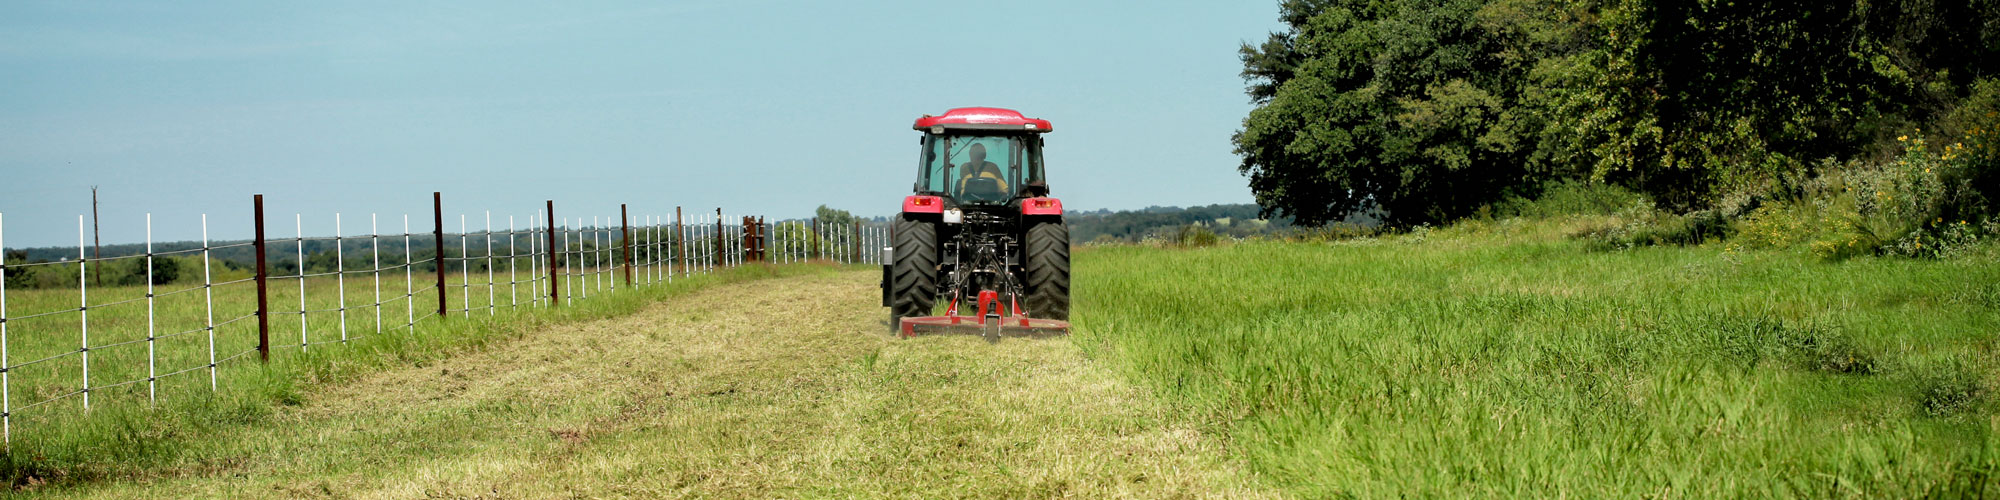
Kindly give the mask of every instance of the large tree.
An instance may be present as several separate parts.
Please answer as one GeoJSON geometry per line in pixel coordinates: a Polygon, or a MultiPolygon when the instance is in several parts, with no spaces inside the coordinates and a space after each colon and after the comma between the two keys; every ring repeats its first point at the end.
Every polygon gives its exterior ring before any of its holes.
{"type": "Polygon", "coordinates": [[[1714,206],[1728,193],[1782,196],[1824,160],[1891,154],[1898,146],[1891,139],[1963,107],[1976,83],[2000,73],[2000,0],[1921,0],[1733,2],[1706,0],[1287,0],[1280,5],[1288,29],[1241,50],[1248,95],[1256,105],[1233,140],[1264,215],[1291,215],[1301,224],[1319,224],[1378,208],[1392,226],[1441,221],[1464,215],[1506,193],[1564,178],[1613,183],[1639,189],[1667,208],[1689,210],[1714,206]]]}
{"type": "Polygon", "coordinates": [[[1391,226],[1446,221],[1489,203],[1525,180],[1522,133],[1533,128],[1532,117],[1512,106],[1527,68],[1518,60],[1504,57],[1506,33],[1489,30],[1479,22],[1482,0],[1397,0],[1340,2],[1292,0],[1280,7],[1290,30],[1274,34],[1262,45],[1241,47],[1249,95],[1257,105],[1233,139],[1242,165],[1265,216],[1289,216],[1305,226],[1334,222],[1361,211],[1378,210],[1391,226]]]}

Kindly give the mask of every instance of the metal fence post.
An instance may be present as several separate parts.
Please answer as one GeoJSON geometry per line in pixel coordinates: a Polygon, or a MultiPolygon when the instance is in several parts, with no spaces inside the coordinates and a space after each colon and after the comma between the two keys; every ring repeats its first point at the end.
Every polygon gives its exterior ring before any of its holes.
{"type": "Polygon", "coordinates": [[[156,336],[155,295],[153,268],[154,264],[152,229],[152,218],[150,212],[146,216],[146,251],[145,262],[146,268],[147,342],[148,374],[147,381],[149,397],[149,407],[157,404],[156,336]]]}
{"type": "MultiPolygon", "coordinates": [[[[0,370],[0,443],[11,444],[11,398],[8,370],[0,370]]],[[[10,366],[7,348],[6,306],[5,252],[0,250],[0,367],[10,366]]],[[[4,214],[0,214],[0,249],[4,249],[4,214]]]]}
{"type": "Polygon", "coordinates": [[[338,303],[339,327],[342,344],[347,343],[349,339],[346,316],[347,305],[345,301],[345,278],[341,215],[336,212],[336,229],[333,241],[336,248],[336,271],[335,275],[338,288],[338,303]]]}
{"type": "Polygon", "coordinates": [[[381,298],[381,269],[379,250],[379,233],[378,214],[371,213],[370,222],[371,266],[372,270],[373,292],[375,333],[379,335],[382,331],[381,311],[383,302],[381,298]]]}
{"type": "MultiPolygon", "coordinates": [[[[0,443],[11,444],[11,396],[8,370],[0,370],[0,443]]],[[[0,367],[10,366],[7,347],[6,305],[5,252],[0,250],[0,367]]],[[[0,249],[4,249],[4,214],[0,214],[0,249]]]]}
{"type": "Polygon", "coordinates": [[[413,279],[414,269],[413,248],[408,214],[404,213],[402,219],[402,224],[404,229],[403,240],[405,251],[405,259],[404,263],[406,286],[406,327],[410,333],[414,333],[414,292],[413,279]]]}
{"type": "Polygon", "coordinates": [[[270,346],[269,335],[269,325],[267,252],[263,196],[258,194],[253,197],[254,211],[254,223],[255,277],[257,297],[258,347],[260,361],[268,362],[270,346]]]}
{"type": "Polygon", "coordinates": [[[517,265],[519,258],[516,244],[518,239],[514,215],[508,215],[509,253],[508,258],[510,281],[510,308],[518,308],[518,282],[517,265]]]}
{"type": "Polygon", "coordinates": [[[436,277],[438,296],[438,314],[441,319],[447,316],[447,296],[445,250],[442,229],[443,220],[442,215],[441,192],[434,192],[434,238],[436,277]]]}
{"type": "Polygon", "coordinates": [[[303,251],[303,233],[302,214],[295,213],[295,225],[296,231],[295,246],[298,263],[298,286],[300,298],[299,303],[300,310],[298,314],[301,326],[301,350],[304,351],[309,345],[309,329],[308,320],[306,278],[307,270],[307,261],[303,251]]]}
{"type": "Polygon", "coordinates": [[[494,315],[496,307],[495,280],[491,239],[492,233],[491,213],[488,209],[484,214],[485,227],[483,238],[485,248],[484,253],[485,266],[488,274],[488,298],[489,304],[488,311],[490,316],[494,315]]]}
{"type": "MultiPolygon", "coordinates": [[[[208,339],[208,366],[211,377],[211,390],[215,393],[219,388],[217,379],[213,303],[210,246],[206,213],[201,216],[202,226],[202,243],[204,310],[205,315],[204,326],[208,339]]],[[[4,343],[4,331],[0,331],[0,366],[5,366],[4,343]]],[[[4,316],[4,304],[0,304],[0,316],[4,316]]],[[[4,379],[0,379],[0,386],[4,386],[4,379]]],[[[4,302],[4,298],[0,298],[0,302],[4,302]]]]}
{"type": "Polygon", "coordinates": [[[87,276],[88,259],[85,249],[85,229],[83,217],[79,215],[79,273],[78,277],[79,289],[79,307],[81,335],[80,347],[82,370],[82,385],[81,392],[83,409],[87,412],[90,410],[89,357],[88,323],[87,276]]]}

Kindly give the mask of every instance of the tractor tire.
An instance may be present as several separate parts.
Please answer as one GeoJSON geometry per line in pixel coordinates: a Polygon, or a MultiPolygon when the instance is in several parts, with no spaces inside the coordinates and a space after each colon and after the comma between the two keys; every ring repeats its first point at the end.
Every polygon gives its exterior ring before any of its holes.
{"type": "Polygon", "coordinates": [[[890,328],[899,331],[901,319],[907,317],[929,316],[938,295],[937,284],[938,257],[936,228],[932,223],[899,217],[895,222],[892,231],[893,260],[890,278],[891,297],[890,328]]]}
{"type": "Polygon", "coordinates": [[[1033,317],[1067,321],[1070,310],[1070,254],[1069,233],[1065,224],[1058,222],[1038,222],[1031,225],[1026,236],[1026,287],[1028,292],[1026,308],[1033,317]]]}

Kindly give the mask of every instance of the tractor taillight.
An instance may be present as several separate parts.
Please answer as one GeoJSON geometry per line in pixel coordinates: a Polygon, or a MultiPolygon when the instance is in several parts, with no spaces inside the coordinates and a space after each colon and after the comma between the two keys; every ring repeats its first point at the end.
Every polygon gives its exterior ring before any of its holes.
{"type": "Polygon", "coordinates": [[[1063,206],[1060,200],[1056,198],[1046,197],[1038,197],[1024,200],[1022,207],[1022,215],[1061,215],[1063,211],[1063,206]]]}
{"type": "Polygon", "coordinates": [[[910,213],[940,213],[943,209],[943,198],[936,196],[913,195],[905,198],[903,206],[903,212],[910,213]]]}

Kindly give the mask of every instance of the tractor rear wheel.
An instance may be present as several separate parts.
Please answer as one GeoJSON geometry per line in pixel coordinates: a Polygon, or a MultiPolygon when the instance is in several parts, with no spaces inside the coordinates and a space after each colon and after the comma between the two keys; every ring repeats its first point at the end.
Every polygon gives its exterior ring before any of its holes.
{"type": "Polygon", "coordinates": [[[936,227],[928,222],[899,217],[895,222],[892,231],[893,260],[889,286],[891,290],[891,305],[890,328],[900,330],[900,320],[905,317],[929,316],[937,296],[937,264],[938,259],[936,227]]]}
{"type": "Polygon", "coordinates": [[[1028,293],[1026,305],[1029,313],[1035,317],[1065,321],[1069,318],[1070,262],[1069,233],[1065,224],[1058,222],[1036,222],[1031,225],[1026,236],[1026,286],[1028,293]]]}

